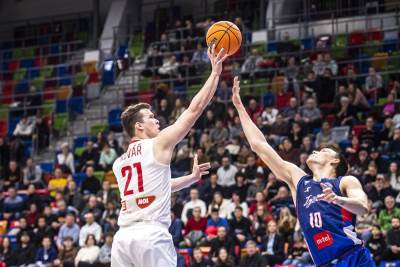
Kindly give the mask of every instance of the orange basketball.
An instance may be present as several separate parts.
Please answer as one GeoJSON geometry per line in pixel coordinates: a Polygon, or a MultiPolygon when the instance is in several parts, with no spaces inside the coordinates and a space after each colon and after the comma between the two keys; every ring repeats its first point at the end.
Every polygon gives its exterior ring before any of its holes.
{"type": "Polygon", "coordinates": [[[206,36],[206,41],[208,46],[210,47],[215,43],[216,49],[217,54],[222,47],[229,56],[237,52],[241,45],[242,37],[241,33],[238,27],[234,23],[227,21],[220,21],[213,24],[208,30],[206,36]]]}

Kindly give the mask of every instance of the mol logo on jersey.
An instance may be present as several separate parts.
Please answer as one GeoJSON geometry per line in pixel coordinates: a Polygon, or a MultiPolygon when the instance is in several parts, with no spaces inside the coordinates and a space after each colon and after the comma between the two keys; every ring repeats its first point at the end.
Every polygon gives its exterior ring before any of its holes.
{"type": "Polygon", "coordinates": [[[153,196],[145,196],[147,197],[136,198],[136,203],[139,208],[143,209],[147,207],[152,204],[152,203],[155,199],[157,197],[153,196]]]}
{"type": "Polygon", "coordinates": [[[323,232],[318,233],[313,236],[313,239],[318,249],[320,250],[327,247],[332,245],[333,243],[333,239],[331,234],[327,231],[323,231],[323,232]]]}

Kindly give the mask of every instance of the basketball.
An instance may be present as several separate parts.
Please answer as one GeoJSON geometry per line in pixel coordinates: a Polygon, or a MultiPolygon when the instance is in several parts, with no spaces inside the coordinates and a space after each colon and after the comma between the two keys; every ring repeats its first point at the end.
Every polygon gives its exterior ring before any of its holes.
{"type": "Polygon", "coordinates": [[[206,41],[208,46],[211,47],[214,43],[217,54],[221,48],[224,48],[225,52],[230,56],[237,52],[241,45],[242,40],[242,36],[240,31],[238,27],[233,23],[228,21],[220,21],[213,24],[208,30],[206,36],[206,41]]]}

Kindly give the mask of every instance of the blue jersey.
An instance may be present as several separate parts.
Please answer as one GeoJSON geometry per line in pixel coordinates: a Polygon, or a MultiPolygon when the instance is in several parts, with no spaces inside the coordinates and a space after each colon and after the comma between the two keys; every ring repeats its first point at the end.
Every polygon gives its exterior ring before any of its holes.
{"type": "Polygon", "coordinates": [[[345,209],[337,205],[323,201],[318,201],[316,196],[322,193],[322,188],[320,184],[322,182],[330,186],[335,194],[342,196],[339,185],[342,178],[332,179],[323,178],[319,181],[315,181],[312,177],[307,175],[301,178],[297,185],[296,206],[297,213],[300,224],[311,255],[315,264],[319,266],[326,264],[339,257],[348,251],[362,244],[361,240],[357,238],[355,231],[355,216],[345,209]]]}

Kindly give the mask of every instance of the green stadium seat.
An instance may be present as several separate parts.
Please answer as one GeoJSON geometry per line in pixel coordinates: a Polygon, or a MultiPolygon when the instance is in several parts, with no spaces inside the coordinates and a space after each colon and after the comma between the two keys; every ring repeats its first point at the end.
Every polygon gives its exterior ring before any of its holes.
{"type": "Polygon", "coordinates": [[[44,78],[48,78],[52,76],[53,70],[53,66],[49,65],[45,67],[43,67],[40,71],[40,77],[44,78]]]}
{"type": "Polygon", "coordinates": [[[14,59],[18,59],[23,58],[23,49],[19,48],[16,48],[12,49],[12,58],[14,59]]]}
{"type": "Polygon", "coordinates": [[[0,120],[8,120],[9,110],[9,109],[8,105],[1,105],[0,108],[0,120]]]}
{"type": "Polygon", "coordinates": [[[106,130],[107,126],[106,124],[95,124],[97,125],[93,125],[90,129],[90,134],[91,136],[95,136],[100,132],[104,132],[106,130]]]}
{"type": "Polygon", "coordinates": [[[13,76],[13,80],[15,81],[19,81],[24,79],[27,71],[25,70],[27,69],[21,68],[23,69],[19,69],[14,72],[13,76]]]}
{"type": "Polygon", "coordinates": [[[72,83],[73,86],[80,86],[84,85],[85,81],[86,81],[87,77],[86,73],[82,72],[78,73],[76,73],[73,78],[72,83]]]}
{"type": "Polygon", "coordinates": [[[366,46],[364,47],[363,48],[363,52],[369,56],[372,57],[377,53],[380,52],[381,48],[381,42],[376,40],[372,40],[374,41],[367,41],[364,45],[366,46]]]}
{"type": "Polygon", "coordinates": [[[44,78],[42,77],[38,77],[30,81],[30,83],[32,86],[36,86],[34,87],[39,90],[43,89],[44,83],[44,78]]]}
{"type": "Polygon", "coordinates": [[[74,153],[77,157],[81,157],[86,148],[84,147],[78,147],[76,148],[75,149],[74,153]]]}
{"type": "Polygon", "coordinates": [[[103,182],[105,176],[105,172],[103,171],[96,171],[95,170],[94,175],[100,182],[103,182]]]}
{"type": "Polygon", "coordinates": [[[150,89],[151,85],[151,78],[149,77],[140,77],[139,82],[139,89],[140,91],[145,90],[146,90],[150,89]]]}
{"type": "Polygon", "coordinates": [[[266,51],[266,46],[267,46],[266,42],[255,42],[251,44],[251,49],[258,49],[256,50],[262,53],[265,53],[266,51]]]}
{"type": "Polygon", "coordinates": [[[67,130],[68,122],[68,114],[66,113],[59,113],[54,115],[54,129],[60,132],[66,131],[67,130]]]}
{"type": "Polygon", "coordinates": [[[348,43],[347,38],[348,38],[347,34],[339,34],[335,36],[332,46],[332,57],[336,59],[341,59],[346,58],[347,54],[347,47],[348,43]]]}

